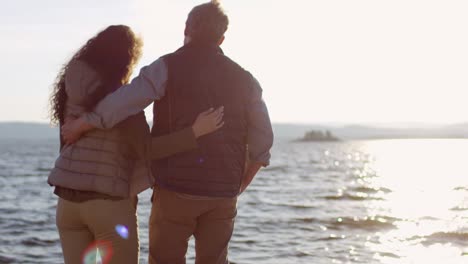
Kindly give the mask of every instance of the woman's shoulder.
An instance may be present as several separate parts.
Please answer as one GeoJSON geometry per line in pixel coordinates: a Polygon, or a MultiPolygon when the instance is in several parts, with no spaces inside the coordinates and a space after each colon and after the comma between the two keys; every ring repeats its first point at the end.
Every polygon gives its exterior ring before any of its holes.
{"type": "Polygon", "coordinates": [[[101,84],[100,79],[98,72],[93,69],[89,64],[81,60],[72,60],[69,64],[66,71],[65,76],[65,85],[67,94],[71,102],[76,103],[80,103],[101,84]]]}

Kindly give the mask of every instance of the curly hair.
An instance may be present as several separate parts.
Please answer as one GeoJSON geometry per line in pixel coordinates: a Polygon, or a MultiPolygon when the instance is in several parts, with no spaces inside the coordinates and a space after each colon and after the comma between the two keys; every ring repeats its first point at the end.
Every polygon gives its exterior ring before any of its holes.
{"type": "Polygon", "coordinates": [[[65,108],[68,97],[65,88],[65,77],[71,61],[78,60],[85,62],[95,70],[99,75],[101,79],[101,86],[87,98],[85,105],[86,110],[92,110],[97,103],[108,94],[114,91],[122,85],[128,82],[133,69],[141,56],[142,48],[142,41],[128,26],[122,25],[113,25],[100,32],[92,38],[74,54],[70,61],[63,66],[56,78],[50,98],[50,113],[51,123],[55,125],[63,124],[65,117],[65,108]]]}

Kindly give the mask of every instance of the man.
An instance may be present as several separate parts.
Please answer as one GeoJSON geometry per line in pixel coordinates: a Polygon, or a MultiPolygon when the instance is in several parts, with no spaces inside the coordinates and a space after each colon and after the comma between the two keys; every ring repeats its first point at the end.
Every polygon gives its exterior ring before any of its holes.
{"type": "Polygon", "coordinates": [[[236,213],[237,196],[245,190],[261,167],[269,164],[270,155],[269,151],[273,142],[273,134],[266,106],[262,99],[262,90],[253,76],[223,54],[221,47],[228,24],[228,19],[217,1],[212,1],[193,8],[186,21],[184,46],[175,52],[164,56],[142,69],[139,75],[128,85],[124,86],[101,101],[93,113],[89,113],[63,127],[65,139],[72,140],[85,131],[94,127],[103,129],[111,127],[127,117],[140,111],[154,101],[154,121],[152,131],[152,136],[158,136],[179,130],[193,123],[197,113],[211,107],[224,106],[224,127],[217,131],[198,140],[198,149],[153,162],[153,174],[156,178],[150,222],[150,251],[149,262],[160,264],[184,264],[189,238],[194,234],[195,240],[197,264],[223,264],[228,263],[227,257],[228,245],[233,230],[236,213]]]}

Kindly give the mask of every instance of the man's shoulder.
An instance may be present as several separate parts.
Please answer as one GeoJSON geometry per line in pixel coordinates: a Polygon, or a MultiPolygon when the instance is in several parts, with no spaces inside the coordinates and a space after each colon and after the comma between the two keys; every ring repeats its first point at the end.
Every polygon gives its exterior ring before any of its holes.
{"type": "Polygon", "coordinates": [[[166,55],[164,55],[155,60],[141,69],[140,75],[151,76],[155,76],[159,78],[166,75],[167,73],[167,60],[166,55]]]}
{"type": "Polygon", "coordinates": [[[176,51],[168,53],[167,53],[163,55],[162,55],[155,60],[148,65],[163,64],[167,64],[168,59],[173,56],[178,52],[176,51]]]}
{"type": "Polygon", "coordinates": [[[169,58],[175,55],[173,54],[176,52],[170,52],[172,53],[168,53],[159,57],[157,60],[165,61],[169,58]]]}
{"type": "Polygon", "coordinates": [[[246,69],[236,62],[230,58],[228,56],[224,55],[228,62],[231,66],[230,69],[233,69],[236,73],[234,76],[240,80],[242,84],[244,84],[247,90],[246,91],[249,96],[252,96],[252,94],[255,94],[255,97],[261,96],[262,90],[260,83],[258,81],[251,72],[246,69]]]}
{"type": "Polygon", "coordinates": [[[255,78],[251,72],[246,69],[238,63],[232,59],[228,56],[224,54],[223,55],[224,59],[225,57],[226,62],[230,64],[232,69],[236,70],[238,73],[238,74],[242,75],[245,79],[249,81],[251,80],[255,80],[255,78]]]}
{"type": "Polygon", "coordinates": [[[172,52],[170,52],[164,55],[160,56],[158,60],[159,60],[159,59],[164,61],[167,60],[167,59],[172,57],[183,52],[183,47],[181,47],[176,50],[172,52]]]}

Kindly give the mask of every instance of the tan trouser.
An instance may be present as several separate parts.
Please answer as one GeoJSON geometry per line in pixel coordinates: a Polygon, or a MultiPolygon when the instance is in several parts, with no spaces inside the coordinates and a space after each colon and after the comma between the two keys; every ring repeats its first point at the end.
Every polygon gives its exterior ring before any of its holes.
{"type": "Polygon", "coordinates": [[[56,223],[58,228],[63,251],[64,259],[66,264],[83,264],[83,254],[88,247],[95,242],[104,243],[112,248],[112,255],[110,261],[105,263],[116,264],[131,264],[138,263],[139,253],[139,243],[136,210],[136,199],[129,199],[116,201],[108,200],[93,200],[81,203],[74,203],[60,198],[57,206],[56,223]],[[126,226],[128,229],[128,237],[122,236],[115,230],[118,225],[126,226]]]}
{"type": "Polygon", "coordinates": [[[149,237],[150,241],[149,252],[149,263],[156,264],[185,264],[185,257],[189,239],[193,234],[195,238],[196,260],[195,264],[224,264],[228,263],[227,257],[228,253],[228,244],[231,238],[234,226],[234,222],[237,211],[236,206],[237,202],[237,198],[216,199],[196,199],[188,198],[174,192],[158,188],[155,188],[149,228],[149,237]]]}

